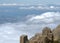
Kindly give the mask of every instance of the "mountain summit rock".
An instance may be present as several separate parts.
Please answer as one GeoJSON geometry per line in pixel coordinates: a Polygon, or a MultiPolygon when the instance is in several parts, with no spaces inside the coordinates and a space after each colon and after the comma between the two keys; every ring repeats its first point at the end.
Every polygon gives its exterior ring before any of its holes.
{"type": "Polygon", "coordinates": [[[20,37],[20,43],[53,43],[54,40],[53,39],[54,37],[52,32],[50,28],[46,27],[42,30],[42,31],[41,35],[40,33],[38,33],[30,39],[28,40],[26,35],[25,37],[25,35],[20,37]]]}

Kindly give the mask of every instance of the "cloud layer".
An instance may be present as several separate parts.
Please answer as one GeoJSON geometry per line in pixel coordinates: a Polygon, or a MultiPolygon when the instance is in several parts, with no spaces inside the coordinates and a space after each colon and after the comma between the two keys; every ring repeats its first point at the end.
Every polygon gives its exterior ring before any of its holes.
{"type": "Polygon", "coordinates": [[[58,20],[59,21],[60,21],[59,17],[60,19],[60,14],[59,16],[60,13],[58,12],[45,12],[47,13],[43,13],[43,14],[32,17],[30,20],[36,22],[34,21],[40,22],[49,23],[53,23],[58,20]]]}
{"type": "Polygon", "coordinates": [[[60,12],[48,12],[38,15],[30,15],[26,16],[26,19],[28,20],[16,23],[10,23],[0,24],[0,43],[19,43],[19,41],[20,35],[25,34],[29,36],[29,38],[35,34],[35,33],[40,32],[42,32],[40,31],[44,28],[43,27],[49,26],[47,27],[53,28],[60,23],[60,12]]]}
{"type": "Polygon", "coordinates": [[[54,9],[57,10],[55,9],[60,9],[60,6],[56,5],[57,6],[53,5],[49,5],[51,6],[41,4],[33,5],[27,4],[15,3],[2,3],[4,4],[0,4],[0,6],[20,6],[19,9],[36,9],[37,10],[42,9],[46,9],[50,10],[54,9]]]}
{"type": "Polygon", "coordinates": [[[8,3],[2,3],[4,4],[0,4],[0,6],[26,6],[24,4],[18,3],[10,3],[6,4],[8,3]]]}
{"type": "Polygon", "coordinates": [[[28,6],[21,7],[18,9],[36,9],[37,10],[42,9],[46,9],[50,10],[54,9],[57,10],[55,9],[60,9],[60,7],[58,6],[51,6],[53,5],[49,6],[48,5],[46,6],[42,5],[38,5],[36,6],[30,6],[26,7],[28,6]]]}

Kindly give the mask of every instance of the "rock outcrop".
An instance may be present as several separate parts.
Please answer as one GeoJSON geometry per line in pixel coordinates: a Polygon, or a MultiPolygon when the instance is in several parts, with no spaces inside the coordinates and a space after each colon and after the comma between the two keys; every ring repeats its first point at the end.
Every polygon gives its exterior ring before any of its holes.
{"type": "Polygon", "coordinates": [[[27,35],[24,35],[20,36],[20,43],[28,43],[28,40],[27,35]]]}
{"type": "Polygon", "coordinates": [[[53,31],[54,37],[55,42],[56,41],[60,41],[60,25],[58,25],[53,31]]]}
{"type": "Polygon", "coordinates": [[[52,32],[50,28],[46,27],[42,30],[42,33],[41,34],[39,33],[34,36],[29,40],[28,40],[27,36],[24,35],[20,37],[20,43],[53,43],[54,42],[53,38],[54,40],[54,37],[52,32]]]}

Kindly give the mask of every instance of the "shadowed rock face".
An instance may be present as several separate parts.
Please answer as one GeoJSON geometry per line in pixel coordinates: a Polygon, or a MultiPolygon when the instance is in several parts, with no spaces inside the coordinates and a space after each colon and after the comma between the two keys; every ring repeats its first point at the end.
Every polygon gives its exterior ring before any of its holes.
{"type": "Polygon", "coordinates": [[[42,31],[41,35],[40,33],[38,33],[29,40],[28,40],[26,35],[25,37],[25,35],[20,37],[20,43],[53,43],[53,39],[54,37],[52,32],[50,28],[46,27],[42,30],[42,31]]]}
{"type": "Polygon", "coordinates": [[[20,43],[27,43],[28,41],[27,35],[22,35],[20,38],[20,43]]]}
{"type": "Polygon", "coordinates": [[[58,25],[53,31],[54,36],[54,40],[59,40],[60,38],[60,25],[58,25]]]}
{"type": "Polygon", "coordinates": [[[47,27],[45,27],[42,31],[42,35],[46,35],[47,36],[51,33],[52,33],[51,29],[47,27]]]}

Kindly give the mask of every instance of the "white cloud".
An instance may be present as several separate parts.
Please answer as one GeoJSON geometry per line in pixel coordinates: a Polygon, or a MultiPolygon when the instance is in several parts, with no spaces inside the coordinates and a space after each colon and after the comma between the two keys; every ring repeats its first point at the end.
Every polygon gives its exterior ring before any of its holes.
{"type": "Polygon", "coordinates": [[[0,4],[0,6],[25,6],[25,4],[17,3],[2,3],[4,4],[0,4]]]}
{"type": "Polygon", "coordinates": [[[31,6],[27,7],[21,7],[18,9],[36,9],[36,7],[34,6],[31,6]]]}
{"type": "Polygon", "coordinates": [[[0,24],[0,41],[1,39],[0,43],[14,43],[12,42],[16,43],[20,43],[19,42],[20,35],[24,34],[28,35],[29,38],[35,34],[35,33],[40,32],[41,32],[42,28],[46,26],[54,28],[54,27],[60,23],[60,12],[47,12],[39,15],[37,15],[33,14],[35,15],[30,15],[26,16],[26,19],[28,20],[16,23],[10,23],[0,24]],[[58,21],[59,21],[59,22],[58,23],[58,21]],[[52,22],[52,23],[51,24],[51,22],[52,22]]]}
{"type": "Polygon", "coordinates": [[[47,12],[45,13],[44,13],[40,15],[35,16],[29,19],[31,20],[28,21],[32,21],[36,22],[34,21],[42,22],[49,23],[53,22],[57,20],[60,20],[59,17],[60,19],[60,14],[59,16],[60,13],[58,12],[47,12]]]}
{"type": "Polygon", "coordinates": [[[32,5],[28,4],[16,3],[4,3],[0,4],[0,6],[22,6],[18,8],[21,9],[38,9],[36,10],[43,9],[49,9],[47,10],[55,9],[59,9],[60,7],[58,6],[49,6],[48,8],[48,5],[44,5],[40,4],[41,5],[37,4],[39,5],[32,5]]]}
{"type": "Polygon", "coordinates": [[[21,9],[34,9],[38,10],[43,9],[50,10],[55,9],[55,10],[60,8],[59,6],[47,6],[39,5],[35,6],[33,5],[31,6],[23,6],[18,8],[21,9]]]}
{"type": "Polygon", "coordinates": [[[0,6],[14,6],[18,4],[15,3],[11,4],[7,4],[3,3],[4,4],[0,4],[0,6]]]}
{"type": "Polygon", "coordinates": [[[55,8],[55,6],[50,6],[50,8],[55,8]]]}

